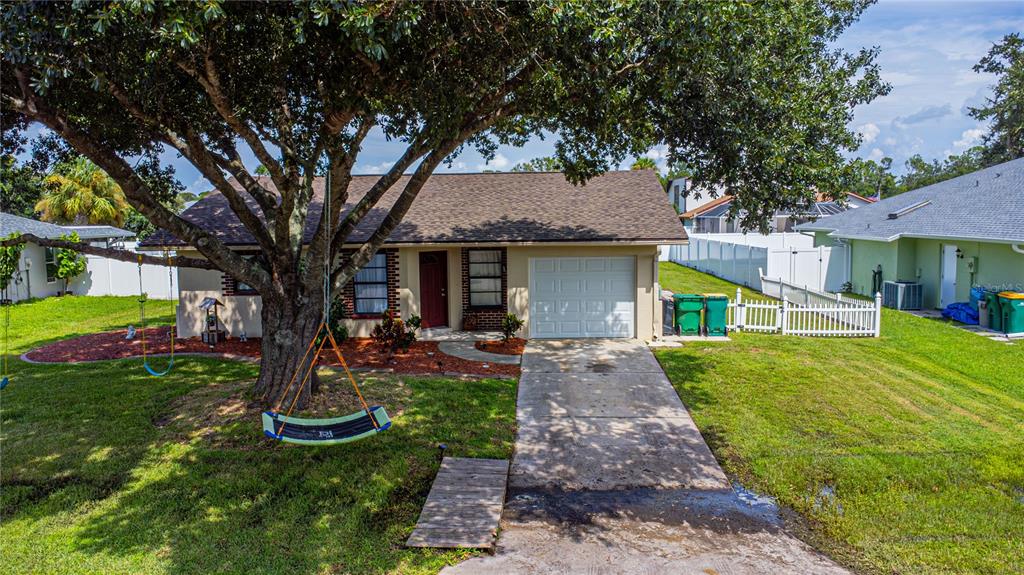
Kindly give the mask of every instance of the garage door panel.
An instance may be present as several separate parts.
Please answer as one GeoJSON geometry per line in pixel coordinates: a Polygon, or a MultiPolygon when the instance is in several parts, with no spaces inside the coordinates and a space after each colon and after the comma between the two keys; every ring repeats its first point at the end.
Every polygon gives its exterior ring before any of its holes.
{"type": "Polygon", "coordinates": [[[581,263],[578,258],[558,258],[558,271],[565,273],[576,273],[580,271],[581,267],[581,263]]]}
{"type": "Polygon", "coordinates": [[[635,333],[635,259],[631,257],[589,257],[585,258],[531,258],[531,336],[536,338],[573,337],[633,337],[635,333]]]}

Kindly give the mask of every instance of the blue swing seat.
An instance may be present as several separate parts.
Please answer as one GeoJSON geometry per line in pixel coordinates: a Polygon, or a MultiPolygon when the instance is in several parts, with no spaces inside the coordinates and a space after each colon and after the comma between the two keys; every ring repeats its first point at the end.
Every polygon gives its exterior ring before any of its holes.
{"type": "Polygon", "coordinates": [[[0,390],[6,388],[9,383],[9,377],[5,376],[0,381],[0,390]]]}
{"type": "Polygon", "coordinates": [[[144,360],[144,367],[149,374],[153,376],[158,377],[165,375],[170,372],[173,367],[174,363],[174,357],[172,356],[168,365],[166,369],[162,371],[157,371],[152,368],[148,363],[148,358],[144,360]]]}

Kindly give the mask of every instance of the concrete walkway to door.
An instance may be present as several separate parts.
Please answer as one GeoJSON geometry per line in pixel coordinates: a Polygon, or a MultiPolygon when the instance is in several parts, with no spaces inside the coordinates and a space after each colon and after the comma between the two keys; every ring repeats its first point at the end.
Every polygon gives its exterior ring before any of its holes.
{"type": "Polygon", "coordinates": [[[523,356],[517,411],[519,429],[498,550],[494,556],[475,558],[444,570],[445,574],[543,574],[570,573],[603,574],[664,573],[698,574],[813,573],[844,575],[848,572],[786,532],[779,510],[768,500],[741,496],[734,491],[653,355],[643,343],[629,340],[594,340],[586,341],[530,341],[523,356]]]}

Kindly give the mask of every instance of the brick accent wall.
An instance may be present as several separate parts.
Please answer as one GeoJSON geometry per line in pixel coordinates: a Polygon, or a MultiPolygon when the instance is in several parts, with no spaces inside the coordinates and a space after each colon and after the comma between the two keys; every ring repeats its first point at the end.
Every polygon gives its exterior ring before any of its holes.
{"type": "MultiPolygon", "coordinates": [[[[387,281],[388,310],[397,317],[400,313],[399,260],[399,254],[397,249],[382,249],[378,252],[386,255],[387,281]]],[[[350,281],[343,286],[341,294],[344,318],[368,318],[383,317],[383,315],[356,314],[354,306],[355,300],[354,282],[350,281]]],[[[343,260],[348,260],[354,250],[347,250],[342,253],[343,260]]]]}
{"type": "Polygon", "coordinates": [[[469,296],[469,253],[473,248],[461,248],[461,270],[463,329],[468,330],[493,331],[501,329],[501,321],[508,312],[507,251],[505,247],[495,249],[500,250],[502,267],[501,280],[501,303],[500,307],[478,309],[471,306],[469,296]]]}

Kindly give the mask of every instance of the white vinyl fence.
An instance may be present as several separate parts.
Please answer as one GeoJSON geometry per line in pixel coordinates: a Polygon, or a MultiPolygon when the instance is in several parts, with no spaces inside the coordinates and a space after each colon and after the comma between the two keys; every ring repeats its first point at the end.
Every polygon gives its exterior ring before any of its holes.
{"type": "Polygon", "coordinates": [[[688,245],[661,247],[660,256],[661,261],[672,261],[761,291],[759,270],[765,270],[768,275],[784,279],[796,285],[805,285],[820,291],[840,291],[849,278],[849,251],[848,246],[814,247],[814,238],[796,233],[776,233],[771,235],[748,234],[690,234],[688,245]]]}
{"type": "Polygon", "coordinates": [[[744,298],[741,289],[737,287],[736,298],[729,306],[728,327],[740,331],[755,331],[819,337],[876,337],[880,336],[881,295],[877,293],[874,301],[863,301],[794,285],[780,278],[761,277],[761,283],[764,294],[779,299],[775,300],[744,298]]]}
{"type": "MultiPolygon", "coordinates": [[[[83,274],[70,282],[68,290],[77,295],[102,296],[110,295],[117,296],[139,295],[140,289],[138,264],[109,259],[100,256],[86,255],[87,269],[83,274]]],[[[142,279],[143,289],[151,299],[178,299],[177,275],[175,268],[169,276],[167,267],[145,264],[142,268],[142,279]]],[[[121,249],[136,251],[137,242],[125,242],[121,249]]]]}

